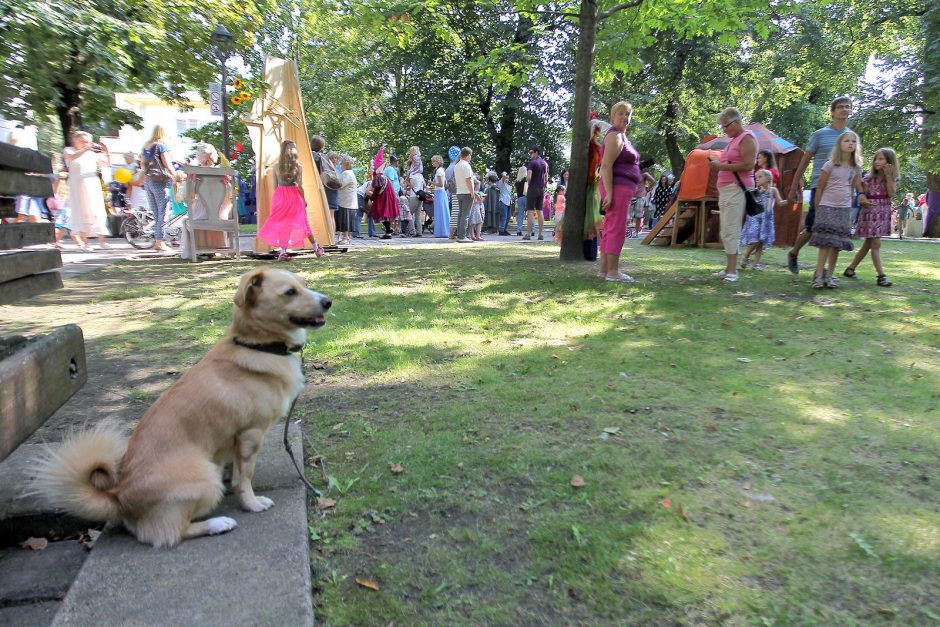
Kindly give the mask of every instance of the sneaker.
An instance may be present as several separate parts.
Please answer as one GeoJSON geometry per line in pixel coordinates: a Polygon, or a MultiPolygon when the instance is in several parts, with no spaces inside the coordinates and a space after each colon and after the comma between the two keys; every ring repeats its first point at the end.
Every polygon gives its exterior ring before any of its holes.
{"type": "Polygon", "coordinates": [[[762,264],[760,263],[756,263],[751,267],[756,271],[762,271],[764,268],[762,264]]]}
{"type": "Polygon", "coordinates": [[[737,282],[738,280],[738,274],[726,274],[723,278],[724,283],[725,282],[737,282]]]}
{"type": "Polygon", "coordinates": [[[541,241],[543,241],[543,235],[541,234],[538,235],[538,240],[541,241]]]}
{"type": "Polygon", "coordinates": [[[828,283],[832,284],[831,285],[831,287],[835,288],[839,286],[839,278],[836,276],[829,276],[827,271],[828,283]]]}
{"type": "Polygon", "coordinates": [[[507,231],[506,231],[499,232],[498,236],[510,236],[510,233],[507,231]]]}
{"type": "Polygon", "coordinates": [[[727,275],[726,270],[722,269],[718,271],[713,273],[712,272],[712,276],[719,277],[724,277],[727,275]]]}
{"type": "Polygon", "coordinates": [[[812,284],[812,289],[823,289],[826,285],[826,280],[825,273],[821,274],[823,275],[818,275],[814,277],[812,284]]]}
{"type": "Polygon", "coordinates": [[[98,244],[98,250],[111,250],[112,246],[108,243],[98,244]]]}
{"type": "Polygon", "coordinates": [[[470,243],[474,241],[466,236],[465,238],[456,240],[461,243],[470,243]]]}
{"type": "Polygon", "coordinates": [[[795,275],[799,274],[798,257],[788,252],[787,255],[787,265],[788,269],[791,273],[795,275]]]}
{"type": "Polygon", "coordinates": [[[522,235],[522,240],[525,241],[531,240],[531,237],[528,235],[524,235],[523,237],[522,235]]]}
{"type": "Polygon", "coordinates": [[[614,282],[631,283],[637,282],[631,276],[624,273],[620,273],[617,275],[612,276],[607,274],[606,279],[608,281],[614,282]]]}
{"type": "Polygon", "coordinates": [[[385,234],[381,236],[381,239],[386,240],[392,239],[392,238],[391,234],[385,234]]]}
{"type": "Polygon", "coordinates": [[[879,275],[876,280],[876,284],[881,287],[888,287],[892,286],[892,282],[888,278],[886,275],[879,275]]]}
{"type": "Polygon", "coordinates": [[[522,232],[521,231],[517,231],[516,234],[517,237],[521,237],[522,236],[522,232]]]}

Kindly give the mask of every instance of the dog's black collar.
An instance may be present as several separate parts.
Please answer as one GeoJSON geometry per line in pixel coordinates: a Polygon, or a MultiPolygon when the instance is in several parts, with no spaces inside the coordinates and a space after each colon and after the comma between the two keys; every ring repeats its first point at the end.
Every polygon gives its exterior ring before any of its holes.
{"type": "Polygon", "coordinates": [[[293,353],[297,353],[304,349],[302,345],[289,346],[284,342],[258,343],[251,343],[242,341],[238,337],[234,337],[233,341],[236,345],[250,349],[281,356],[287,356],[293,353]]]}

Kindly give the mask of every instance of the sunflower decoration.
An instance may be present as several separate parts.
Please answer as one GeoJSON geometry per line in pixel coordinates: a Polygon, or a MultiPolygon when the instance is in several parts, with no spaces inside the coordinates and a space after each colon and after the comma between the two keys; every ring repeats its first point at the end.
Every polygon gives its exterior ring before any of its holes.
{"type": "Polygon", "coordinates": [[[243,89],[244,85],[244,83],[241,78],[237,77],[235,77],[232,82],[232,86],[236,89],[239,90],[243,89]]]}
{"type": "Polygon", "coordinates": [[[238,95],[236,95],[231,98],[231,103],[236,106],[240,105],[243,103],[243,99],[238,95]]]}
{"type": "Polygon", "coordinates": [[[252,96],[250,92],[246,91],[241,91],[238,95],[239,98],[244,102],[251,100],[252,96]]]}

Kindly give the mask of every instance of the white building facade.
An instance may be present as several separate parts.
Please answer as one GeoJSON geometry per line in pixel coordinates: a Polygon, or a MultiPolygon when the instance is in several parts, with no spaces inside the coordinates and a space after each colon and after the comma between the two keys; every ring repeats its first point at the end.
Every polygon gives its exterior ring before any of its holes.
{"type": "Polygon", "coordinates": [[[121,128],[117,137],[102,137],[100,142],[105,143],[113,155],[131,151],[139,153],[143,145],[150,139],[153,127],[160,124],[165,130],[164,141],[168,146],[174,159],[181,161],[187,158],[193,146],[194,141],[181,135],[185,131],[202,126],[207,123],[220,120],[220,116],[211,115],[209,104],[199,96],[196,91],[184,93],[188,110],[184,111],[177,105],[170,104],[149,93],[115,93],[115,107],[131,110],[142,118],[142,129],[136,129],[128,125],[121,128]]]}

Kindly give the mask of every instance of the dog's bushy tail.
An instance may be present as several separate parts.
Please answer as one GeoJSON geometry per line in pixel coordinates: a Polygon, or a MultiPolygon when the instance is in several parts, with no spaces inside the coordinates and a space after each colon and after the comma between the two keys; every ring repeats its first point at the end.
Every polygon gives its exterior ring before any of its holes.
{"type": "Polygon", "coordinates": [[[112,423],[104,422],[90,429],[71,435],[57,447],[50,447],[40,459],[30,492],[38,496],[48,505],[92,521],[110,521],[119,519],[119,502],[111,490],[117,483],[120,464],[127,447],[127,439],[119,428],[112,423]]]}

